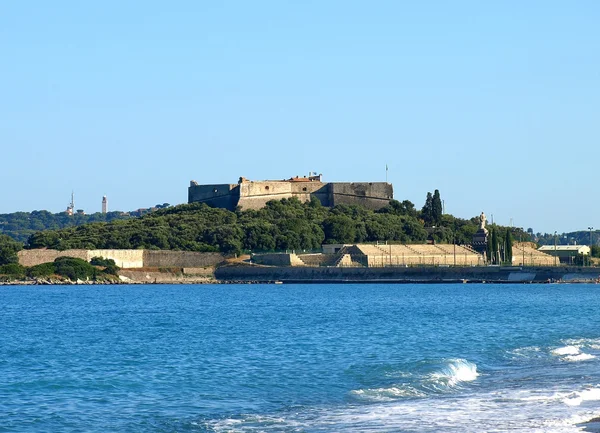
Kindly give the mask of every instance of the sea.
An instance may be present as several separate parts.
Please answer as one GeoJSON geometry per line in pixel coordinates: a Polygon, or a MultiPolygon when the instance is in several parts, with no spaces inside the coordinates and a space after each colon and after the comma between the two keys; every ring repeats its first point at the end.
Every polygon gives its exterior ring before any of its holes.
{"type": "Polygon", "coordinates": [[[588,421],[600,415],[600,285],[574,284],[379,284],[217,285],[162,285],[0,286],[0,432],[278,432],[562,432],[595,431],[588,421]]]}

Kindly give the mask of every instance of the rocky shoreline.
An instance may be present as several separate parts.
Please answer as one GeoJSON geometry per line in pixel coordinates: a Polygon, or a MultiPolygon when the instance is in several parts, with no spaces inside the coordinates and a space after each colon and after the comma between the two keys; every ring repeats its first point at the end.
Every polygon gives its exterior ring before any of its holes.
{"type": "Polygon", "coordinates": [[[85,281],[81,280],[76,281],[59,279],[31,279],[27,280],[0,281],[0,286],[27,286],[50,285],[155,285],[178,284],[211,285],[209,284],[254,284],[265,283],[258,281],[237,281],[231,280],[223,281],[212,279],[198,280],[188,281],[179,279],[155,281],[117,280],[105,280],[99,281],[89,280],[85,281]]]}

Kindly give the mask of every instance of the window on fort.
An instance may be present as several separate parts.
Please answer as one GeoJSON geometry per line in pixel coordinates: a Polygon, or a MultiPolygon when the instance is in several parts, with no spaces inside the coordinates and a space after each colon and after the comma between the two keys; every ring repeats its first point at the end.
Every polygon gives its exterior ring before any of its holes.
{"type": "Polygon", "coordinates": [[[265,190],[269,190],[269,186],[265,186],[265,190]]]}
{"type": "Polygon", "coordinates": [[[302,191],[307,191],[307,189],[308,188],[304,187],[303,186],[302,191]]]}

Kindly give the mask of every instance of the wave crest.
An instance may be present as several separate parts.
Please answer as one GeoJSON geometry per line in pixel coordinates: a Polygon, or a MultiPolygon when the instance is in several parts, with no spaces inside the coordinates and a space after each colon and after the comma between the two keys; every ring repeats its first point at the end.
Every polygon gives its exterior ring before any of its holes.
{"type": "Polygon", "coordinates": [[[449,387],[453,387],[463,382],[467,382],[474,381],[479,375],[476,364],[475,364],[463,359],[450,359],[446,366],[441,369],[441,371],[430,374],[430,379],[431,379],[441,385],[449,387]]]}
{"type": "MultiPolygon", "coordinates": [[[[364,401],[380,402],[385,401],[391,401],[404,398],[421,398],[431,394],[448,392],[457,387],[464,382],[470,382],[476,380],[479,375],[476,364],[463,359],[448,359],[441,362],[436,362],[433,366],[433,372],[431,362],[425,362],[428,371],[423,371],[419,374],[412,373],[407,376],[414,378],[411,382],[398,383],[385,387],[360,389],[351,391],[350,394],[354,397],[364,401]]],[[[416,367],[418,369],[423,369],[423,364],[416,367]]]]}

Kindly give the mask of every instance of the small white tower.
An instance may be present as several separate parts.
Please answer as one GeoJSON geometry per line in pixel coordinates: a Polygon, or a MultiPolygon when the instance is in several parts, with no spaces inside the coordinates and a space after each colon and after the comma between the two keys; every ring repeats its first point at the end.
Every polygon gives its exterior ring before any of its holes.
{"type": "Polygon", "coordinates": [[[108,204],[107,197],[108,196],[104,195],[102,201],[102,213],[105,214],[108,212],[108,204]]]}

